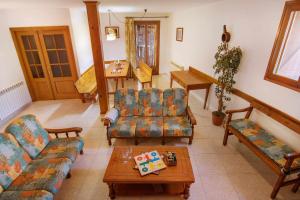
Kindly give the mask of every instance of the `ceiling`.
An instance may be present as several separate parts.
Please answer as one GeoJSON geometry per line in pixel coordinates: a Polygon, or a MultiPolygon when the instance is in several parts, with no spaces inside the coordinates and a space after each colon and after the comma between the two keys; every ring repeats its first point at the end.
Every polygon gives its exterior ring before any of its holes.
{"type": "MultiPolygon", "coordinates": [[[[101,2],[100,7],[100,12],[107,12],[108,9],[110,9],[114,12],[143,12],[144,9],[147,8],[149,12],[153,13],[156,12],[172,12],[181,9],[194,6],[214,2],[221,0],[98,0],[101,2]]],[[[0,8],[4,9],[23,8],[23,9],[30,8],[66,8],[83,7],[84,5],[83,0],[0,0],[0,8]]]]}

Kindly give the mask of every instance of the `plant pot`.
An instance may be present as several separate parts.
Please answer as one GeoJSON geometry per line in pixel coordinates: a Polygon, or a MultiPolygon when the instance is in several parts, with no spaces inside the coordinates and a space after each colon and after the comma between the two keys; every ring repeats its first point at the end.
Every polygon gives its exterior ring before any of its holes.
{"type": "Polygon", "coordinates": [[[226,116],[225,113],[217,111],[213,111],[215,112],[212,112],[212,120],[213,124],[217,126],[221,126],[223,123],[225,116],[226,116]]]}

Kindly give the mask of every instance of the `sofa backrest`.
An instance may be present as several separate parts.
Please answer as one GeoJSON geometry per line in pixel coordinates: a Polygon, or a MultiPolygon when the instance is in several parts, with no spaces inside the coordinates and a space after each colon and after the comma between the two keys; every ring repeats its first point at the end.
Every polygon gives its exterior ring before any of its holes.
{"type": "Polygon", "coordinates": [[[139,108],[139,115],[142,116],[148,116],[146,117],[153,116],[162,116],[163,114],[163,94],[161,90],[156,88],[153,88],[149,89],[144,89],[139,91],[139,96],[138,94],[139,100],[138,98],[139,108]]]}
{"type": "Polygon", "coordinates": [[[31,158],[29,156],[20,146],[14,137],[14,136],[8,133],[0,133],[0,172],[1,170],[0,177],[0,186],[2,186],[2,189],[7,189],[12,182],[20,175],[27,165],[31,162],[31,158]]]}
{"type": "Polygon", "coordinates": [[[6,132],[13,134],[22,147],[27,151],[31,158],[35,158],[45,147],[49,142],[50,138],[50,137],[48,133],[45,129],[44,130],[34,115],[25,115],[15,120],[6,128],[6,132]]]}
{"type": "Polygon", "coordinates": [[[187,95],[185,90],[181,88],[170,88],[172,89],[168,89],[164,90],[163,95],[163,115],[166,116],[181,116],[186,114],[187,102],[187,95]]]}
{"type": "Polygon", "coordinates": [[[132,89],[119,89],[121,90],[117,90],[114,95],[114,105],[116,109],[118,109],[120,116],[123,117],[134,116],[139,114],[138,111],[138,93],[136,90],[132,89]]]}

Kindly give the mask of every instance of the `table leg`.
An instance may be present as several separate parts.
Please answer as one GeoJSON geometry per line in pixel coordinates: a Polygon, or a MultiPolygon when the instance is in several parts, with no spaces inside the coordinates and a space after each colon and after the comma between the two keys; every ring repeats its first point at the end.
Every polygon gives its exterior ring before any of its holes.
{"type": "Polygon", "coordinates": [[[185,186],[184,193],[183,195],[184,199],[188,199],[190,195],[190,184],[186,184],[185,186]]]}
{"type": "Polygon", "coordinates": [[[124,89],[124,78],[121,78],[122,89],[123,87],[124,89]]]}
{"type": "Polygon", "coordinates": [[[119,90],[118,89],[118,78],[115,79],[116,83],[116,86],[115,91],[119,90]]]}
{"type": "Polygon", "coordinates": [[[114,185],[110,183],[109,185],[108,183],[109,189],[109,195],[110,199],[115,199],[116,198],[115,191],[113,186],[114,185]]]}
{"type": "Polygon", "coordinates": [[[188,104],[189,100],[189,89],[186,89],[187,93],[187,105],[190,105],[188,104]]]}
{"type": "Polygon", "coordinates": [[[206,106],[208,98],[210,87],[209,87],[207,88],[206,89],[206,94],[204,104],[204,109],[206,109],[206,106]]]}
{"type": "Polygon", "coordinates": [[[173,80],[172,76],[171,75],[170,84],[170,88],[172,88],[173,80]]]}

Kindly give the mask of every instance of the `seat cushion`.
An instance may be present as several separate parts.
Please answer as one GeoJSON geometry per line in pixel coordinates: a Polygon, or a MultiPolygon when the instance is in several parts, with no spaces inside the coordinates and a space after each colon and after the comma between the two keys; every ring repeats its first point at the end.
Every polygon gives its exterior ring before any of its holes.
{"type": "Polygon", "coordinates": [[[180,88],[174,88],[169,89],[166,89],[163,93],[163,115],[166,116],[182,116],[186,114],[187,101],[187,97],[186,92],[184,89],[180,88]]]}
{"type": "Polygon", "coordinates": [[[139,92],[139,97],[138,101],[139,109],[139,116],[151,117],[152,116],[162,116],[163,112],[162,113],[163,99],[163,95],[161,90],[156,88],[152,88],[150,89],[144,89],[140,91],[139,92]]]}
{"type": "Polygon", "coordinates": [[[164,120],[163,130],[165,136],[191,136],[192,134],[192,128],[190,123],[187,117],[181,116],[183,117],[165,117],[164,120]]]}
{"type": "Polygon", "coordinates": [[[33,160],[24,170],[12,183],[7,190],[10,191],[15,191],[36,190],[45,190],[54,194],[57,192],[70,169],[72,163],[70,159],[64,158],[57,158],[53,159],[41,159],[33,160]]]}
{"type": "Polygon", "coordinates": [[[112,137],[133,137],[135,136],[136,124],[136,117],[120,117],[117,122],[116,122],[112,124],[111,125],[108,130],[108,134],[112,137]]]}
{"type": "Polygon", "coordinates": [[[43,190],[34,190],[30,191],[7,191],[3,192],[0,196],[0,200],[53,200],[53,194],[50,193],[50,192],[43,190]]]}
{"type": "Polygon", "coordinates": [[[83,149],[84,143],[81,137],[71,137],[69,138],[59,138],[51,139],[47,146],[43,150],[38,156],[37,158],[39,159],[46,158],[68,158],[72,160],[73,163],[76,160],[77,154],[83,149]]]}
{"type": "Polygon", "coordinates": [[[120,116],[123,117],[133,116],[138,115],[138,92],[133,89],[119,89],[121,90],[117,90],[114,95],[114,105],[116,109],[120,112],[120,116]]]}
{"type": "Polygon", "coordinates": [[[5,133],[1,133],[0,136],[0,185],[5,189],[7,189],[12,182],[14,180],[18,177],[31,161],[31,159],[27,153],[21,148],[15,139],[11,134],[5,133]]]}
{"type": "Polygon", "coordinates": [[[50,138],[49,135],[46,130],[42,128],[42,127],[34,115],[25,115],[15,120],[6,128],[6,132],[8,132],[14,135],[22,147],[27,151],[31,158],[35,158],[49,142],[50,138]]]}
{"type": "Polygon", "coordinates": [[[135,133],[137,137],[161,137],[163,134],[163,117],[139,117],[137,120],[136,127],[136,131],[135,133]]]}
{"type": "MultiPolygon", "coordinates": [[[[237,130],[242,134],[266,155],[270,158],[281,167],[285,166],[286,160],[284,159],[284,155],[291,153],[295,153],[295,151],[290,147],[286,144],[279,140],[270,133],[259,126],[259,125],[252,121],[248,119],[239,119],[235,120],[232,120],[230,124],[233,128],[237,130]]],[[[296,159],[293,163],[292,168],[295,168],[300,167],[300,159],[296,159]]]]}

